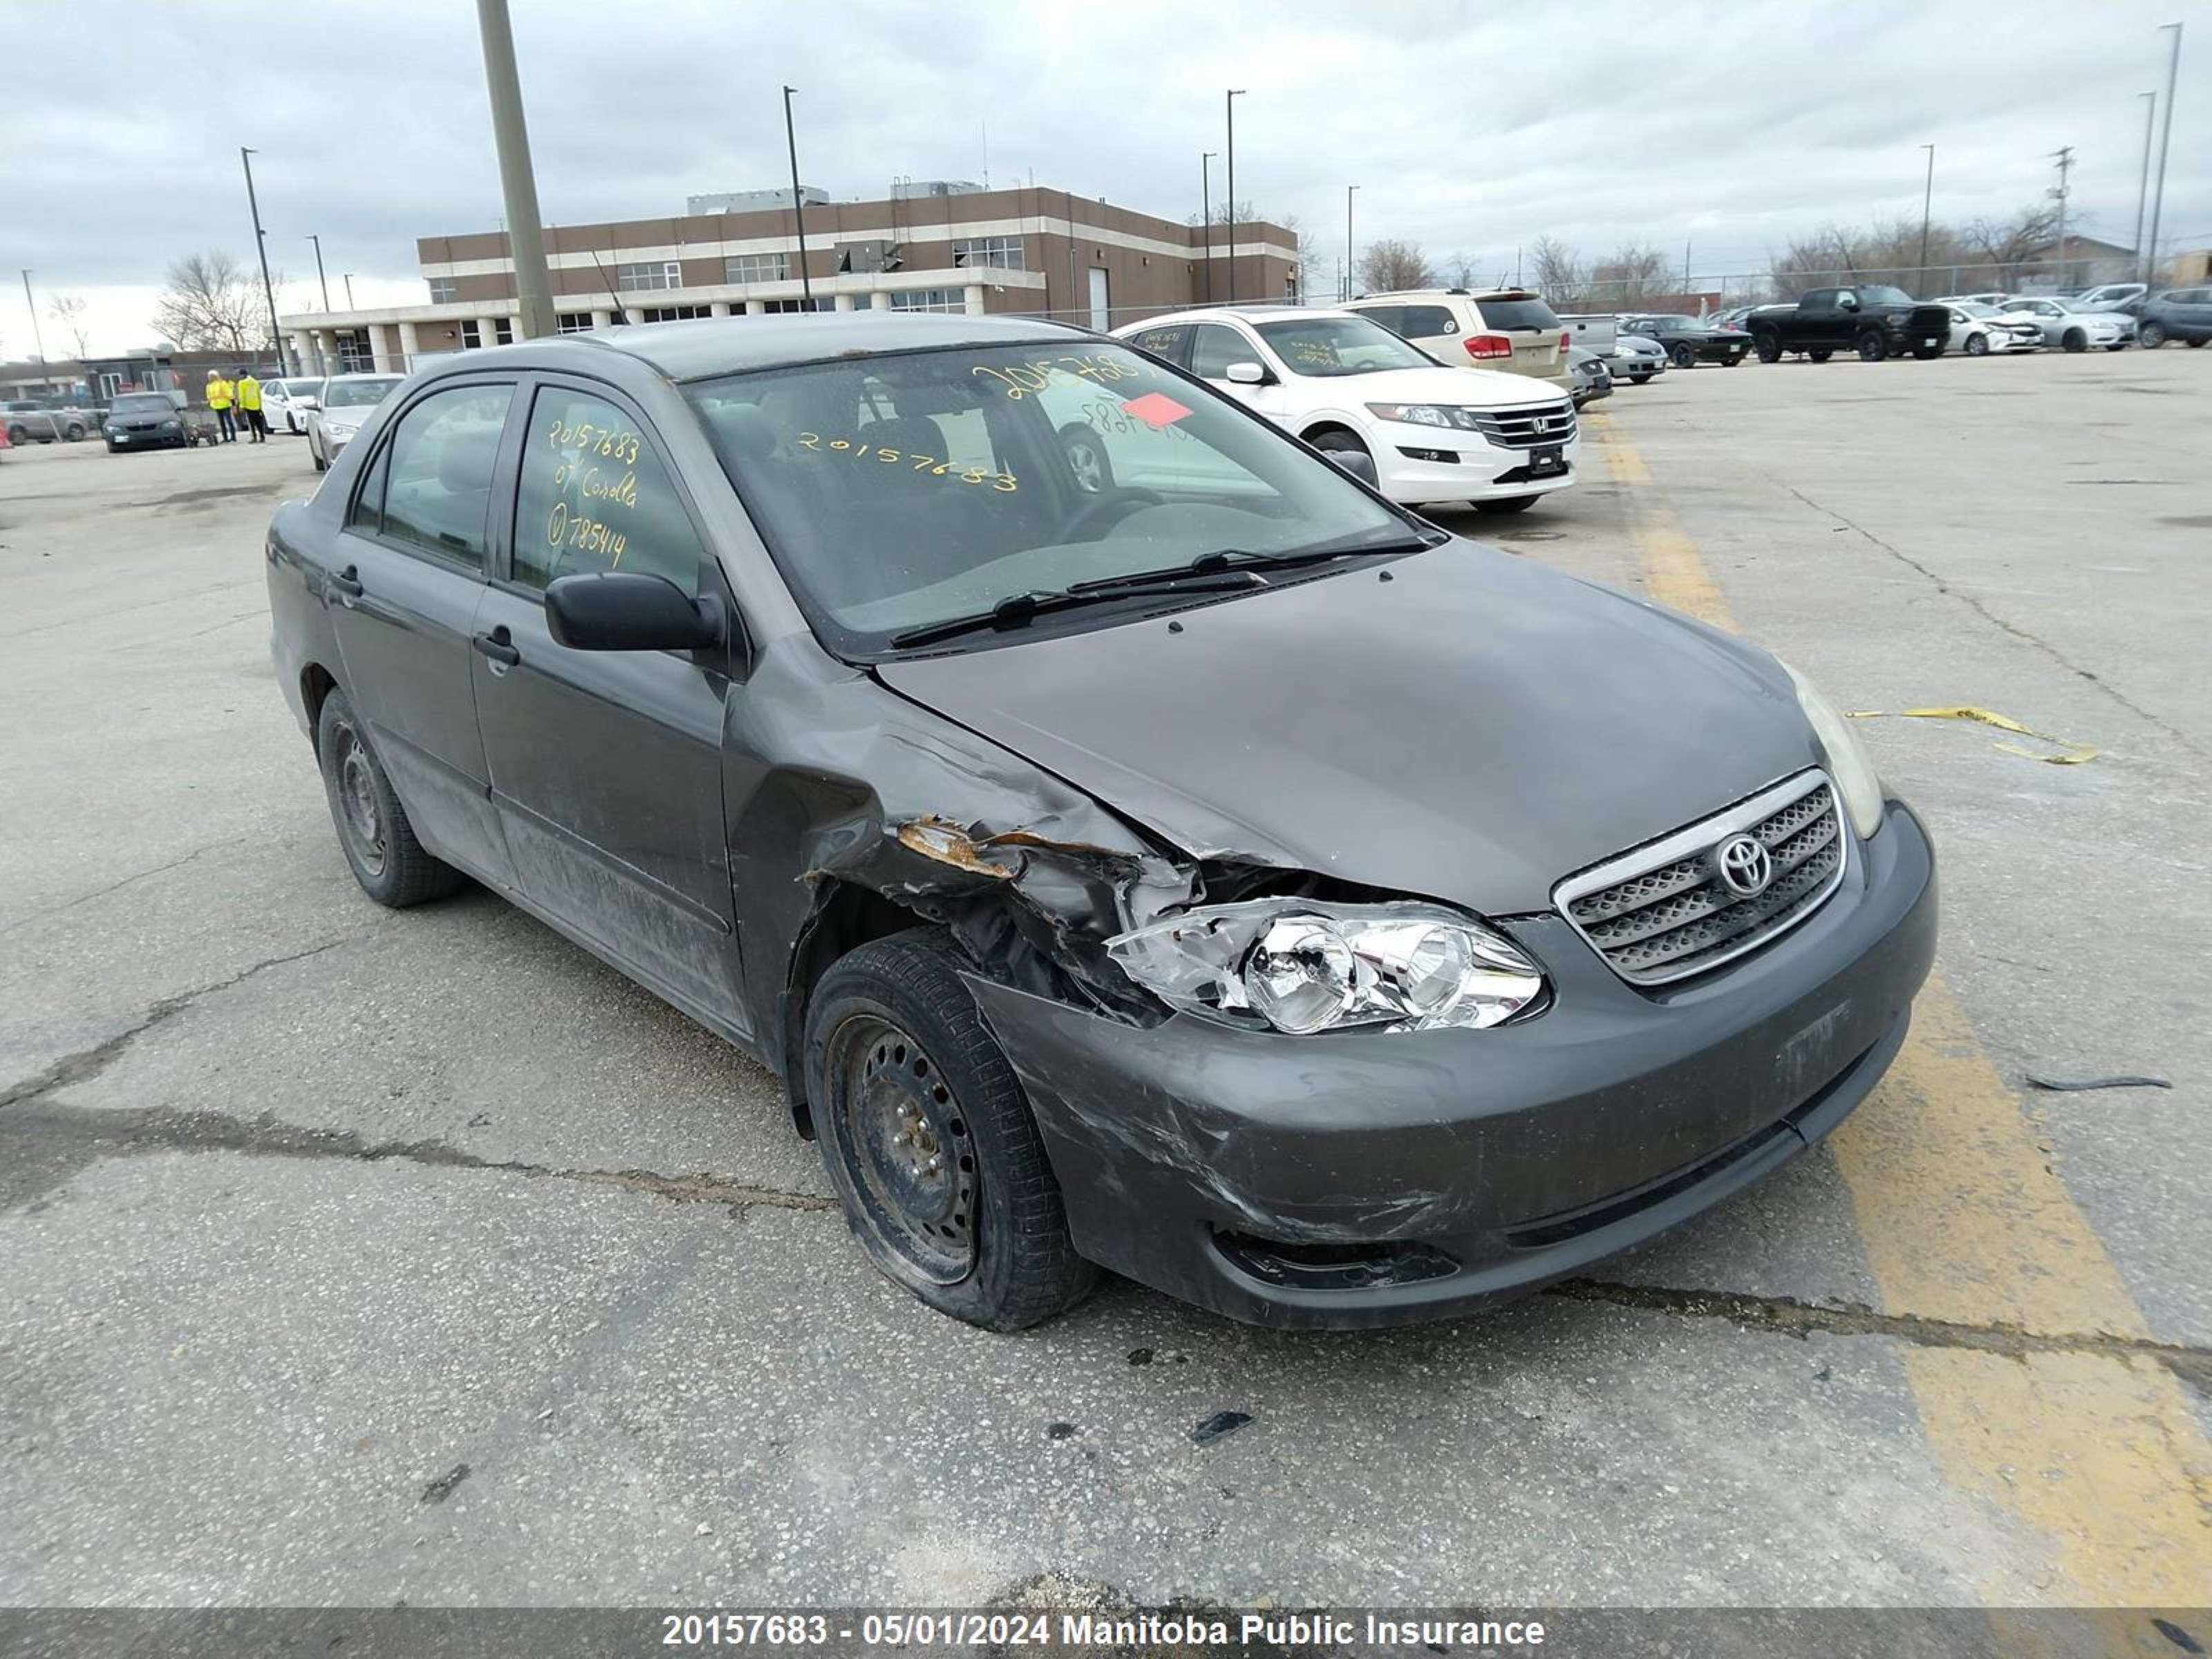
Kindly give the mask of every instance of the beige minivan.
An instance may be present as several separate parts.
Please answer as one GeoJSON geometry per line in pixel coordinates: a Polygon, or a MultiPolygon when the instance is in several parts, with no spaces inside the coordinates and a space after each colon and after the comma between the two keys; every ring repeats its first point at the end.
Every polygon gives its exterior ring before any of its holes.
{"type": "Polygon", "coordinates": [[[1341,307],[1365,315],[1449,364],[1507,371],[1543,380],[1563,387],[1570,386],[1569,330],[1540,295],[1521,289],[1449,289],[1405,291],[1363,295],[1341,307]]]}

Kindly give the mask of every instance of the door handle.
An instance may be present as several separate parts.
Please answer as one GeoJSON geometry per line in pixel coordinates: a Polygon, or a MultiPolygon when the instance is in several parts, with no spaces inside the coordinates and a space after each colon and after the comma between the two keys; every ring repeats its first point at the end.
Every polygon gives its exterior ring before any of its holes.
{"type": "Polygon", "coordinates": [[[499,625],[487,634],[477,634],[472,637],[472,647],[492,662],[494,673],[498,674],[521,662],[521,652],[513,645],[511,633],[506,625],[499,625]]]}
{"type": "Polygon", "coordinates": [[[357,566],[349,565],[344,569],[327,577],[327,586],[331,590],[348,600],[361,597],[365,590],[358,577],[357,566]]]}

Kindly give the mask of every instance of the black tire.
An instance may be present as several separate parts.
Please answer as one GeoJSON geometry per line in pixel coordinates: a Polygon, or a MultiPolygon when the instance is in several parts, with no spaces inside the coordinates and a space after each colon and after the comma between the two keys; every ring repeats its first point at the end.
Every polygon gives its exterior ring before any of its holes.
{"type": "Polygon", "coordinates": [[[317,722],[317,750],[340,847],[363,890],[375,902],[395,909],[447,895],[461,884],[463,875],[422,848],[358,717],[343,692],[332,690],[325,699],[317,722]]]}
{"type": "Polygon", "coordinates": [[[881,1272],[938,1311],[990,1330],[1010,1331],[1043,1322],[1074,1305],[1095,1284],[1098,1271],[1074,1252],[1058,1186],[1022,1088],[959,975],[972,966],[942,931],[924,927],[866,944],[832,965],[813,992],[805,1013],[804,1060],[811,1111],[823,1161],[854,1233],[881,1272]]]}
{"type": "Polygon", "coordinates": [[[2163,325],[2154,321],[2139,325],[2137,342],[2143,349],[2157,349],[2163,346],[2168,337],[2166,331],[2163,325]]]}
{"type": "Polygon", "coordinates": [[[1911,355],[1916,361],[1928,362],[1936,360],[1942,356],[1944,347],[1940,344],[1930,346],[1923,344],[1917,344],[1912,348],[1911,355]]]}
{"type": "Polygon", "coordinates": [[[2184,343],[2188,349],[2199,349],[2207,343],[2207,339],[2204,336],[2186,339],[2184,343]]]}
{"type": "Polygon", "coordinates": [[[1741,365],[1744,360],[1743,356],[1740,354],[1722,360],[1722,366],[1725,368],[1734,368],[1741,365]]]}
{"type": "Polygon", "coordinates": [[[1754,336],[1754,348],[1760,361],[1765,364],[1778,362],[1783,353],[1779,336],[1769,331],[1754,336]]]}
{"type": "Polygon", "coordinates": [[[2078,353],[2086,350],[2087,347],[2086,334],[2080,329],[2068,330],[2062,338],[2062,348],[2069,353],[2078,353]]]}
{"type": "Polygon", "coordinates": [[[1115,490],[1116,484],[1109,455],[1099,434],[1083,421],[1072,421],[1060,427],[1058,435],[1077,489],[1084,494],[1103,495],[1115,490]]]}
{"type": "Polygon", "coordinates": [[[67,441],[73,443],[82,440],[86,434],[86,430],[81,422],[71,422],[64,429],[64,435],[67,441]]]}
{"type": "Polygon", "coordinates": [[[1860,360],[1869,362],[1880,362],[1885,361],[1889,354],[1887,338],[1878,330],[1868,330],[1859,335],[1856,342],[1856,349],[1860,360]]]}
{"type": "Polygon", "coordinates": [[[1978,331],[1969,335],[1963,348],[1966,355],[1977,357],[1988,356],[1990,350],[1986,333],[1978,331]]]}
{"type": "Polygon", "coordinates": [[[1814,363],[1825,363],[1830,361],[1833,355],[1832,349],[1827,348],[1809,349],[1806,355],[1814,363]]]}
{"type": "Polygon", "coordinates": [[[1534,506],[1540,497],[1534,495],[1524,495],[1516,497],[1477,501],[1471,503],[1479,512],[1501,515],[1522,513],[1534,506]]]}
{"type": "Polygon", "coordinates": [[[12,446],[21,447],[27,441],[28,436],[27,428],[18,424],[11,424],[8,429],[9,441],[12,446]]]}
{"type": "Polygon", "coordinates": [[[1313,448],[1324,453],[1331,452],[1354,453],[1372,456],[1366,445],[1353,433],[1339,428],[1320,431],[1306,440],[1313,448]]]}
{"type": "Polygon", "coordinates": [[[2128,343],[2124,340],[2114,343],[2105,347],[2108,351],[2116,352],[2125,349],[2128,343]]]}
{"type": "Polygon", "coordinates": [[[1673,365],[1679,369],[1690,369],[1696,366],[1698,359],[1695,349],[1686,343],[1678,343],[1669,349],[1668,356],[1673,365]]]}
{"type": "Polygon", "coordinates": [[[1650,373],[1627,376],[1632,385],[1642,386],[1647,384],[1654,378],[1654,374],[1650,373]]]}
{"type": "Polygon", "coordinates": [[[319,473],[327,471],[329,465],[310,436],[311,458],[315,471],[319,473]]]}

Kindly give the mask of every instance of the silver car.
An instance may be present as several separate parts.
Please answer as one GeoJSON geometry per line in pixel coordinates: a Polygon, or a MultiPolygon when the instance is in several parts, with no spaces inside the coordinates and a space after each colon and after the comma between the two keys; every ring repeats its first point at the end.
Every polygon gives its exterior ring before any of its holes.
{"type": "Polygon", "coordinates": [[[1616,384],[1625,380],[1639,386],[1667,370],[1669,362],[1664,348],[1649,337],[1623,332],[1617,337],[1607,366],[1616,384]]]}
{"type": "Polygon", "coordinates": [[[2008,296],[2002,303],[2006,311],[2031,318],[2041,331],[2045,344],[2076,353],[2096,346],[2117,352],[2135,342],[2136,319],[2124,313],[2103,310],[2074,299],[2048,296],[2008,296]]]}
{"type": "Polygon", "coordinates": [[[314,407],[306,413],[309,452],[316,471],[326,471],[377,406],[404,381],[404,375],[349,374],[331,376],[322,382],[314,407]]]}

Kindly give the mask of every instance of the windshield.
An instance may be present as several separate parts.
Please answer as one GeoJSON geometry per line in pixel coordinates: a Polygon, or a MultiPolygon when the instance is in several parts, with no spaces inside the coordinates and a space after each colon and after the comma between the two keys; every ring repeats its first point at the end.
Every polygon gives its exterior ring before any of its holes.
{"type": "Polygon", "coordinates": [[[2096,313],[2105,308],[2101,304],[2069,297],[2059,297],[2053,301],[2061,308],[2070,313],[2096,313]]]}
{"type": "Polygon", "coordinates": [[[1963,301],[1955,304],[1954,309],[1971,317],[1984,318],[1998,314],[1995,307],[1976,301],[1963,301]]]}
{"type": "Polygon", "coordinates": [[[333,379],[326,383],[321,403],[325,409],[375,405],[402,382],[399,376],[352,379],[333,379]]]}
{"type": "Polygon", "coordinates": [[[289,396],[295,397],[313,396],[323,382],[313,379],[292,379],[284,380],[281,384],[289,396]]]}
{"type": "Polygon", "coordinates": [[[116,398],[111,406],[111,412],[121,414],[149,412],[173,414],[176,409],[171,400],[163,395],[151,393],[125,394],[116,398]]]}
{"type": "Polygon", "coordinates": [[[1257,331],[1291,372],[1304,377],[1337,377],[1389,370],[1439,367],[1436,359],[1365,317],[1327,316],[1312,319],[1260,323],[1257,331]]]}
{"type": "MultiPolygon", "coordinates": [[[[1409,542],[1412,528],[1325,461],[1176,373],[1115,343],[1074,339],[894,355],[753,372],[694,384],[685,391],[788,584],[824,641],[848,656],[881,654],[895,635],[987,611],[1009,597],[1185,565],[1210,552],[1286,553],[1324,544],[1409,542]]],[[[1118,604],[1095,612],[1103,621],[1129,613],[1118,604]]]]}
{"type": "Polygon", "coordinates": [[[1862,302],[1868,304],[1894,304],[1907,305],[1914,303],[1909,295],[1899,288],[1888,285],[1870,285],[1861,288],[1858,291],[1862,302]]]}

